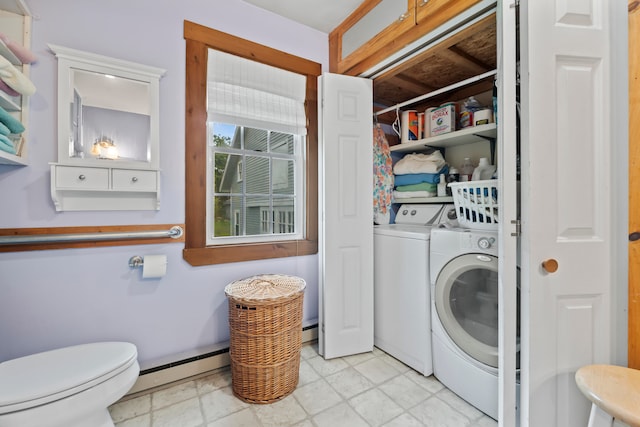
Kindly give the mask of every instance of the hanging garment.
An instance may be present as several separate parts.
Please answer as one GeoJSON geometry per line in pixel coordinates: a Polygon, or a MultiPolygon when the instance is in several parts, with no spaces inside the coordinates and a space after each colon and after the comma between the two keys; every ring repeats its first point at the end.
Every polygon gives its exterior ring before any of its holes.
{"type": "Polygon", "coordinates": [[[373,148],[374,152],[373,161],[374,192],[373,196],[374,214],[374,224],[386,224],[390,223],[391,217],[391,212],[392,196],[394,187],[393,166],[389,145],[384,132],[380,124],[375,124],[373,131],[373,148]]]}

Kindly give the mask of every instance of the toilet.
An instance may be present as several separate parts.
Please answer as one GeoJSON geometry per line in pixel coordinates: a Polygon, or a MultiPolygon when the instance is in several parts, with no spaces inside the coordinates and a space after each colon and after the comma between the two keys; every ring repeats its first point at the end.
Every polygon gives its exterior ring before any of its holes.
{"type": "Polygon", "coordinates": [[[107,407],[116,402],[129,391],[137,379],[140,370],[137,358],[137,349],[134,344],[123,342],[99,342],[68,347],[35,354],[0,363],[0,427],[113,427],[114,425],[107,407]]]}

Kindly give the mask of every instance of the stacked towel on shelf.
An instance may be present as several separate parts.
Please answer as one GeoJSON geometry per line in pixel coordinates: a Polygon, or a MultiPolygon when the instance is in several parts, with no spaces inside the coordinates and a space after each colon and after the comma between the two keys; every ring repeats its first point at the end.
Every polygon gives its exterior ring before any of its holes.
{"type": "Polygon", "coordinates": [[[433,174],[438,173],[446,163],[442,155],[439,151],[435,151],[430,154],[419,153],[407,154],[395,164],[393,170],[395,175],[414,174],[420,174],[424,173],[433,174]]]}
{"type": "MultiPolygon", "coordinates": [[[[5,56],[0,54],[0,90],[11,97],[26,96],[30,96],[34,94],[36,90],[35,86],[31,81],[22,71],[20,65],[14,66],[18,61],[22,64],[30,64],[38,60],[31,50],[12,40],[7,36],[0,32],[0,41],[9,51],[5,56]]],[[[23,139],[22,133],[25,131],[25,127],[13,114],[0,107],[0,150],[12,154],[16,154],[20,150],[23,139]]],[[[15,103],[20,104],[20,99],[15,103]]]]}
{"type": "Polygon", "coordinates": [[[437,185],[440,179],[440,174],[444,174],[448,173],[448,167],[442,155],[439,151],[435,151],[429,154],[419,153],[407,154],[394,165],[394,179],[396,187],[393,195],[395,200],[400,201],[406,201],[413,198],[422,198],[435,197],[437,194],[437,185]]]}

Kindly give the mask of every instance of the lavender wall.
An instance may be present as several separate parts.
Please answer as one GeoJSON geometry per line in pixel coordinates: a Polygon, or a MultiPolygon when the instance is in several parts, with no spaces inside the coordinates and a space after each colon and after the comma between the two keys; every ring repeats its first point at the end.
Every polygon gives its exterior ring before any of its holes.
{"type": "MultiPolygon", "coordinates": [[[[106,2],[74,0],[26,0],[33,14],[32,49],[40,59],[31,69],[31,78],[38,90],[31,100],[28,135],[30,165],[26,167],[0,166],[0,228],[60,227],[64,226],[183,223],[185,218],[184,193],[184,115],[185,43],[183,37],[183,20],[188,20],[319,62],[326,68],[328,53],[327,35],[284,19],[238,0],[190,0],[178,2],[170,0],[113,0],[106,2]],[[49,162],[57,161],[56,82],[56,59],[47,48],[48,43],[65,46],[166,69],[166,73],[160,82],[160,135],[161,211],[101,212],[56,212],[50,197],[49,162]]],[[[224,287],[229,281],[255,274],[269,272],[298,275],[307,281],[304,309],[305,324],[317,319],[317,256],[310,256],[192,268],[182,258],[183,244],[168,244],[7,253],[0,254],[0,361],[62,346],[99,340],[126,340],[137,344],[143,368],[150,367],[159,359],[182,353],[190,353],[229,340],[224,287]],[[156,280],[142,280],[140,271],[128,268],[128,260],[132,255],[166,254],[168,258],[167,276],[156,280]]]]}

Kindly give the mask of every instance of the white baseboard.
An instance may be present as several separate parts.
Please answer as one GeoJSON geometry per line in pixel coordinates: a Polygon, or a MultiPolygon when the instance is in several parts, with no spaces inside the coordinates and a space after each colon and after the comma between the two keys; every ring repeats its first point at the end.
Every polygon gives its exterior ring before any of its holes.
{"type": "MultiPolygon", "coordinates": [[[[230,360],[228,348],[217,351],[211,356],[199,358],[191,358],[195,360],[172,362],[156,369],[143,370],[134,385],[126,396],[148,391],[155,388],[160,388],[172,383],[185,380],[192,377],[199,376],[207,373],[230,365],[230,360]]],[[[316,340],[318,337],[317,326],[303,329],[302,336],[302,344],[316,340]]]]}

